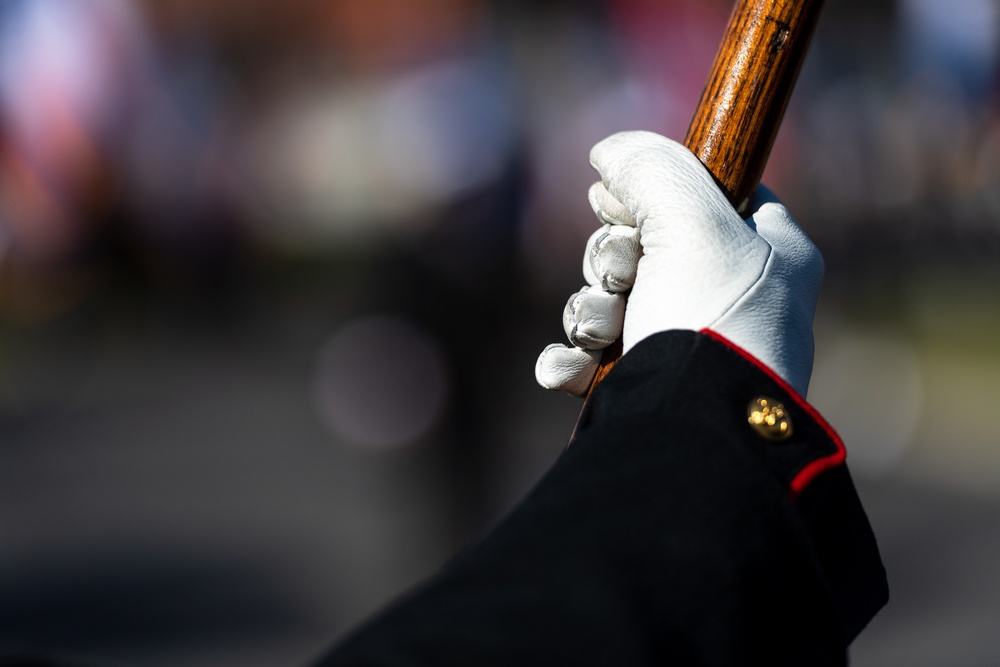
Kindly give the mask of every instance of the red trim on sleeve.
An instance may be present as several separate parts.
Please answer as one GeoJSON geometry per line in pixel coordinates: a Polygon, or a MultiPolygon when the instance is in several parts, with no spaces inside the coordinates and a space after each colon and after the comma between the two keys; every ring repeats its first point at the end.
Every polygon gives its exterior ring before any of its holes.
{"type": "Polygon", "coordinates": [[[749,352],[713,330],[705,328],[699,332],[706,335],[729,348],[754,365],[787,392],[792,400],[816,422],[827,434],[836,446],[836,452],[827,456],[812,461],[802,468],[791,481],[789,489],[793,498],[806,488],[813,479],[824,471],[844,463],[846,459],[846,450],[840,437],[822,416],[794,389],[771,369],[749,352]]]}

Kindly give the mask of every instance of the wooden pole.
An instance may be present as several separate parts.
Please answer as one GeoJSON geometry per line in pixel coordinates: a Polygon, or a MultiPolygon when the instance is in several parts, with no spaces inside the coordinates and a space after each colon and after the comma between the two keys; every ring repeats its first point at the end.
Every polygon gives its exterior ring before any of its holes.
{"type": "MultiPolygon", "coordinates": [[[[824,0],[738,0],[730,17],[727,29],[684,141],[685,145],[705,164],[737,211],[744,213],[750,197],[759,183],[821,10],[824,0]]],[[[588,393],[606,376],[621,355],[621,339],[605,350],[601,364],[588,393]]]]}

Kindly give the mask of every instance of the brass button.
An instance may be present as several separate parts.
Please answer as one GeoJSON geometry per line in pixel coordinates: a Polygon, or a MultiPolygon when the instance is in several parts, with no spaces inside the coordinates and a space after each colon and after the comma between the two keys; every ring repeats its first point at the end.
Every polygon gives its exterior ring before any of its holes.
{"type": "Polygon", "coordinates": [[[792,421],[790,416],[786,411],[782,403],[770,398],[761,396],[751,401],[747,410],[748,421],[750,425],[757,434],[767,440],[774,442],[783,442],[792,436],[792,421]]]}

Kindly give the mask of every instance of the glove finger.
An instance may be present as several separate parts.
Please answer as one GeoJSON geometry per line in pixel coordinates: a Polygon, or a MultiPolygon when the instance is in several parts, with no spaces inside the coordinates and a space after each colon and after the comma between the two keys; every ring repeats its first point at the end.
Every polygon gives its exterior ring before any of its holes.
{"type": "Polygon", "coordinates": [[[608,224],[595,231],[588,240],[583,262],[583,272],[586,282],[590,285],[599,286],[607,292],[618,293],[628,291],[634,285],[641,249],[638,230],[634,227],[608,224]]]}
{"type": "Polygon", "coordinates": [[[588,193],[588,199],[593,210],[600,221],[606,224],[636,226],[636,222],[631,212],[620,202],[612,196],[603,183],[599,181],[592,185],[588,193]]]}
{"type": "Polygon", "coordinates": [[[535,369],[536,381],[544,388],[560,391],[581,397],[585,395],[598,368],[601,356],[600,351],[590,351],[558,344],[553,344],[546,347],[537,359],[535,369]]]}
{"type": "Polygon", "coordinates": [[[655,229],[643,230],[643,247],[668,245],[672,237],[684,236],[710,243],[724,242],[735,235],[745,240],[752,237],[747,231],[745,223],[730,205],[704,165],[684,146],[657,134],[642,130],[615,134],[599,142],[592,148],[590,156],[591,164],[599,173],[610,195],[632,213],[637,225],[642,229],[646,220],[654,216],[662,223],[655,229]],[[705,220],[720,221],[721,225],[704,225],[705,220]]]}
{"type": "Polygon", "coordinates": [[[591,285],[570,297],[564,310],[563,317],[564,329],[571,344],[587,350],[596,350],[605,348],[621,336],[623,326],[626,300],[622,295],[609,293],[591,285]]]}

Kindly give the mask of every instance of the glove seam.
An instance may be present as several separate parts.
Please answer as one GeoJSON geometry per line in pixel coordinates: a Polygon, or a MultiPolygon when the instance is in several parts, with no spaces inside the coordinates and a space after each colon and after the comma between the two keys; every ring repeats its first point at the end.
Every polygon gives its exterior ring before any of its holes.
{"type": "Polygon", "coordinates": [[[769,272],[772,265],[775,261],[776,254],[772,245],[768,242],[768,255],[758,275],[742,294],[741,294],[710,324],[705,328],[713,328],[721,325],[723,321],[733,313],[743,302],[748,301],[763,283],[765,278],[769,272]]]}

